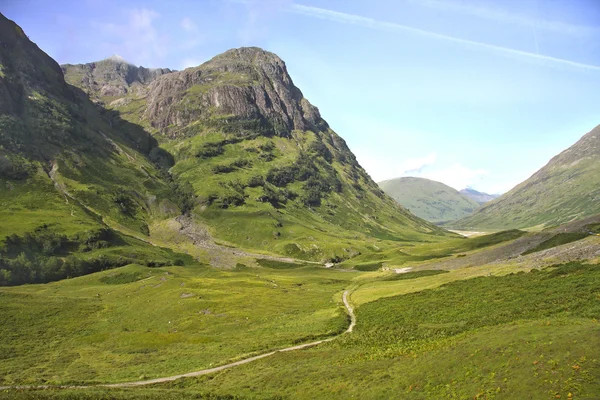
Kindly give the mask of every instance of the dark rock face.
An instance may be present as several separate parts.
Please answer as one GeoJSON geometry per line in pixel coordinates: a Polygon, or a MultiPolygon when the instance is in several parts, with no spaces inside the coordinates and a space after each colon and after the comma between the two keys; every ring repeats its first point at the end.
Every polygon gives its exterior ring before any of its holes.
{"type": "Polygon", "coordinates": [[[142,67],[138,67],[130,64],[118,56],[114,56],[104,60],[86,64],[66,64],[61,66],[63,73],[71,79],[71,83],[82,88],[92,97],[119,96],[124,96],[132,92],[137,95],[144,94],[145,86],[158,77],[171,72],[171,70],[166,68],[150,69],[142,67]]]}
{"type": "Polygon", "coordinates": [[[31,42],[20,27],[0,14],[0,114],[22,114],[24,110],[24,105],[28,100],[29,93],[33,91],[47,93],[51,95],[62,96],[69,93],[59,65],[50,57],[31,42]]]}
{"type": "Polygon", "coordinates": [[[164,75],[150,84],[147,101],[146,117],[153,127],[163,132],[169,128],[185,126],[195,120],[221,116],[230,116],[248,120],[254,120],[271,126],[277,135],[286,136],[293,130],[323,130],[327,128],[326,122],[322,119],[317,108],[311,105],[303,96],[300,90],[294,85],[283,61],[276,55],[258,48],[241,48],[227,51],[198,67],[164,75]]]}

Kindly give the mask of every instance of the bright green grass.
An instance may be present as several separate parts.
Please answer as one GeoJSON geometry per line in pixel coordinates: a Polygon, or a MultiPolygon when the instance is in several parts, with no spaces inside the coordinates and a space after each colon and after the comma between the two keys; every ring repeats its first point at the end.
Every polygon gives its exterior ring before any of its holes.
{"type": "Polygon", "coordinates": [[[347,267],[353,267],[364,263],[368,261],[382,261],[391,266],[404,266],[419,262],[453,256],[460,256],[467,252],[475,251],[509,242],[523,236],[526,232],[515,230],[509,230],[471,238],[448,238],[445,240],[433,240],[426,242],[421,242],[415,241],[406,243],[402,243],[393,247],[383,244],[376,249],[371,246],[361,255],[350,260],[345,261],[341,265],[347,267]]]}
{"type": "Polygon", "coordinates": [[[5,181],[0,179],[0,222],[0,242],[6,236],[12,234],[22,235],[24,233],[33,231],[37,227],[45,224],[51,227],[59,233],[69,236],[76,233],[93,229],[102,226],[96,217],[90,214],[73,202],[69,202],[55,189],[53,184],[48,177],[39,173],[25,181],[5,181]]]}
{"type": "Polygon", "coordinates": [[[347,325],[347,316],[341,304],[340,294],[354,275],[315,267],[285,270],[262,268],[243,268],[236,272],[223,272],[204,266],[149,268],[132,265],[78,278],[42,285],[28,285],[0,289],[0,338],[0,384],[103,382],[117,382],[182,373],[214,366],[250,355],[341,332],[347,325]]]}
{"type": "MultiPolygon", "coordinates": [[[[390,248],[398,242],[438,242],[447,239],[447,233],[433,226],[429,226],[412,216],[404,215],[389,197],[380,198],[375,195],[376,187],[369,187],[367,182],[360,181],[360,190],[350,184],[351,166],[333,160],[329,168],[335,170],[343,184],[341,193],[332,192],[323,199],[320,206],[306,207],[301,199],[305,193],[304,182],[290,182],[285,188],[298,196],[275,208],[270,204],[259,200],[265,193],[262,187],[245,187],[252,178],[258,176],[267,177],[269,170],[293,165],[302,152],[318,139],[314,132],[295,132],[294,140],[278,137],[260,137],[217,146],[222,150],[214,154],[197,156],[210,143],[214,144],[225,140],[236,141],[235,136],[214,129],[192,124],[188,129],[193,131],[194,136],[181,138],[176,141],[164,141],[161,146],[175,155],[176,163],[172,171],[181,180],[189,180],[202,206],[195,209],[194,217],[200,223],[209,227],[216,238],[243,248],[262,250],[308,260],[324,261],[349,259],[359,254],[371,253],[372,244],[383,242],[382,248],[390,248]],[[232,197],[244,198],[244,204],[223,208],[225,199],[232,197]],[[215,173],[215,167],[231,166],[240,161],[245,161],[245,166],[231,168],[225,173],[215,173]],[[265,152],[262,148],[268,145],[273,148],[268,152],[274,156],[269,162],[264,159],[265,152]]],[[[321,164],[320,173],[327,176],[321,164]]]]}
{"type": "Polygon", "coordinates": [[[526,398],[533,399],[568,398],[569,392],[577,399],[591,399],[600,392],[600,325],[597,319],[600,315],[600,267],[572,264],[540,272],[516,274],[500,277],[486,277],[451,283],[438,289],[380,300],[358,307],[358,325],[353,333],[319,347],[295,353],[281,354],[208,377],[200,377],[157,386],[209,390],[219,393],[271,396],[278,395],[292,399],[315,398],[331,398],[488,399],[505,399],[526,398]]]}

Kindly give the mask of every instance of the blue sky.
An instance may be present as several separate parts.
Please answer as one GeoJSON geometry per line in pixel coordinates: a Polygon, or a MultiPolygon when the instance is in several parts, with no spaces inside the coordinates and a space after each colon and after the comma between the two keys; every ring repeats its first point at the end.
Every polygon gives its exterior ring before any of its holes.
{"type": "Polygon", "coordinates": [[[458,189],[468,186],[491,193],[508,191],[600,123],[600,2],[596,0],[389,0],[375,1],[279,0],[117,1],[85,0],[75,2],[53,1],[3,0],[0,11],[21,25],[32,40],[60,63],[93,62],[117,53],[135,65],[181,69],[199,64],[228,49],[243,46],[259,46],[278,54],[286,63],[293,80],[338,134],[345,138],[356,157],[376,181],[402,176],[421,176],[439,180],[458,189]]]}

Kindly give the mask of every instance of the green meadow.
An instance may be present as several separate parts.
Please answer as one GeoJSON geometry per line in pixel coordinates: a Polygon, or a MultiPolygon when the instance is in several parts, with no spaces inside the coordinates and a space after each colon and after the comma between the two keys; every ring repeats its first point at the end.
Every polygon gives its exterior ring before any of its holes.
{"type": "MultiPolygon", "coordinates": [[[[266,358],[207,375],[134,388],[34,389],[0,391],[0,398],[97,398],[301,399],[308,398],[512,399],[521,396],[532,399],[593,399],[600,391],[600,322],[600,265],[574,262],[531,271],[508,265],[490,265],[449,270],[427,270],[417,260],[414,271],[398,274],[376,268],[347,269],[246,258],[232,270],[221,270],[195,262],[182,266],[150,267],[131,265],[52,283],[0,288],[0,314],[5,322],[0,327],[0,386],[25,385],[93,385],[153,379],[210,368],[278,349],[335,336],[335,340],[301,350],[278,353],[266,358]],[[357,324],[353,332],[343,334],[350,320],[340,300],[343,290],[351,291],[350,301],[356,312],[357,324]]],[[[462,240],[453,239],[439,245],[439,252],[485,251],[521,234],[507,233],[462,240]]],[[[385,261],[375,261],[371,264],[381,267],[385,261]]]]}
{"type": "Polygon", "coordinates": [[[26,384],[67,384],[115,382],[159,377],[207,368],[267,351],[332,335],[346,329],[348,317],[340,303],[340,291],[348,285],[353,275],[314,267],[304,267],[291,269],[251,268],[240,264],[234,271],[219,271],[203,265],[176,267],[151,268],[134,265],[43,285],[28,285],[0,289],[0,313],[4,322],[1,326],[0,367],[1,385],[26,384]]]}

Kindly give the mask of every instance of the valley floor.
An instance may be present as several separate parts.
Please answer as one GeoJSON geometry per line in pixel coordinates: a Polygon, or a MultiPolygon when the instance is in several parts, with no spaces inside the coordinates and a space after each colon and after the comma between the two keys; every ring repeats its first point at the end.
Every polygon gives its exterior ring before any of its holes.
{"type": "MultiPolygon", "coordinates": [[[[316,398],[505,399],[594,399],[600,394],[600,258],[596,256],[586,261],[549,265],[561,248],[594,248],[600,239],[595,237],[559,245],[551,253],[537,252],[538,266],[523,259],[488,260],[483,265],[454,265],[447,270],[438,266],[435,253],[454,253],[460,262],[484,253],[494,254],[520,240],[518,234],[503,234],[407,248],[383,263],[362,264],[364,271],[351,269],[347,262],[334,269],[312,264],[293,264],[273,260],[257,263],[246,257],[231,270],[220,270],[202,264],[173,267],[151,268],[133,265],[48,284],[0,288],[0,336],[0,398],[97,399],[121,398],[290,399],[316,398]],[[427,253],[434,259],[406,261],[409,249],[413,258],[427,253]]],[[[527,237],[533,247],[545,242],[527,237]]]]}

